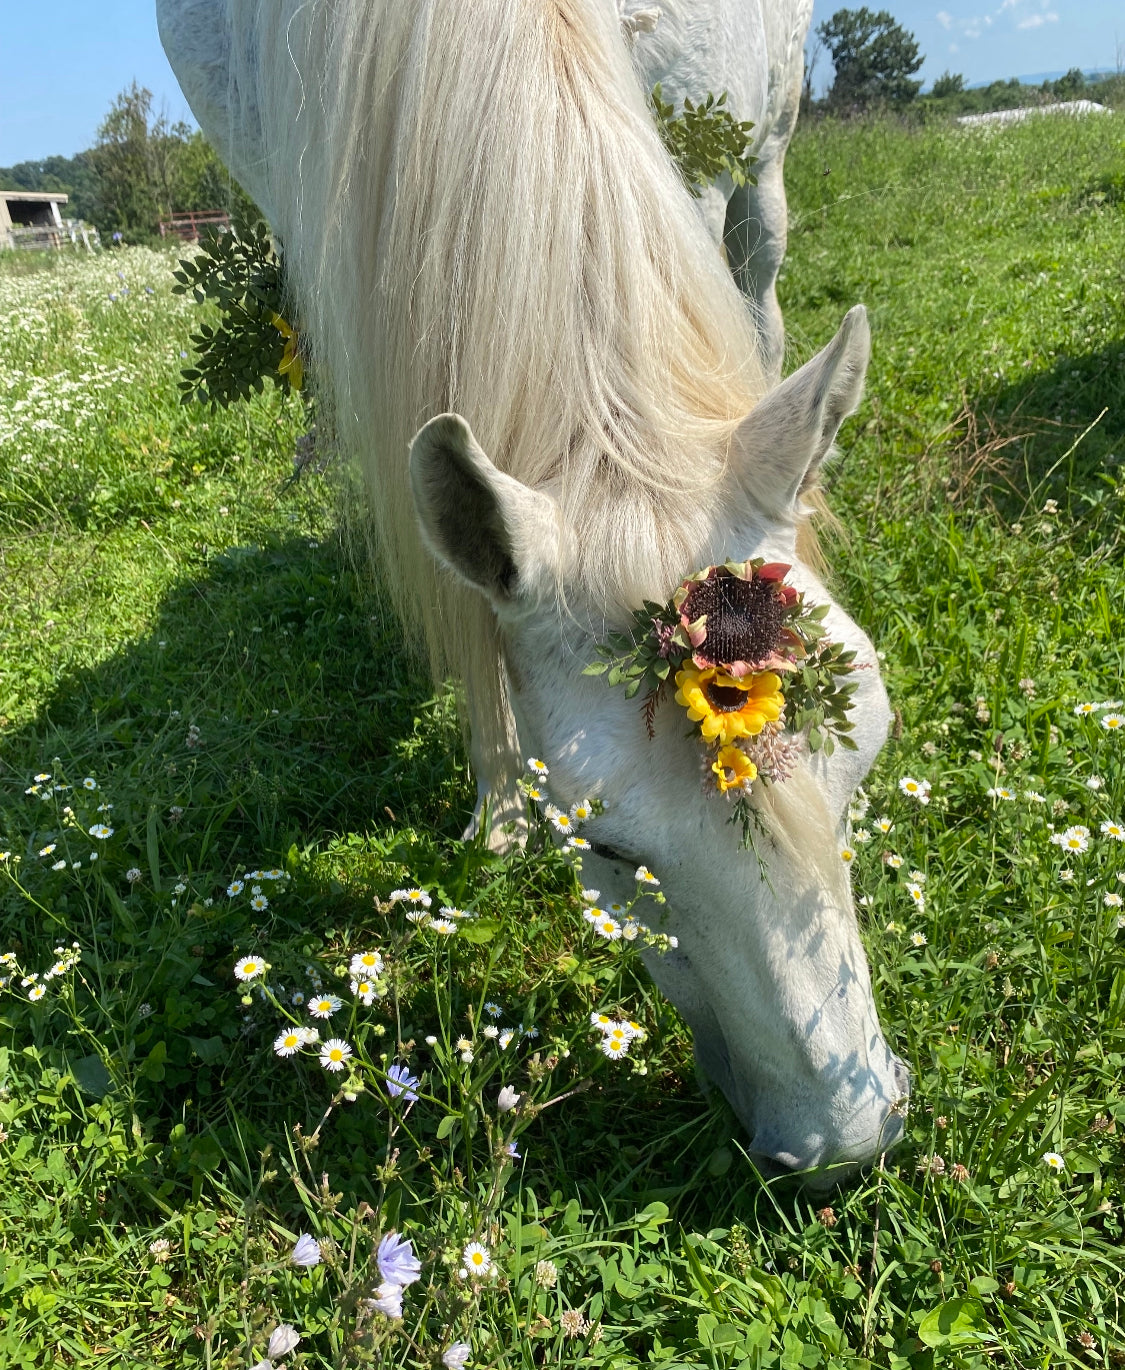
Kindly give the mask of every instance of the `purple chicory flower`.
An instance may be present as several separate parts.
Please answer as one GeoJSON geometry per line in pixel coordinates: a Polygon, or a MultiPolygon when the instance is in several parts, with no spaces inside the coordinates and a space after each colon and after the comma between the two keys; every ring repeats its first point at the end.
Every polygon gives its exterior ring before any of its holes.
{"type": "Polygon", "coordinates": [[[420,1262],[413,1251],[410,1241],[392,1231],[386,1234],[379,1243],[377,1254],[378,1267],[383,1280],[405,1288],[420,1278],[420,1262]]]}
{"type": "Polygon", "coordinates": [[[388,1318],[399,1318],[403,1317],[402,1304],[402,1287],[393,1282],[387,1281],[377,1287],[373,1303],[376,1310],[388,1318]]]}
{"type": "Polygon", "coordinates": [[[321,1263],[322,1255],[319,1244],[314,1237],[309,1234],[301,1234],[298,1239],[291,1254],[290,1259],[293,1264],[303,1267],[312,1267],[321,1263]]]}
{"type": "Polygon", "coordinates": [[[292,1325],[282,1323],[277,1326],[271,1335],[268,1346],[267,1355],[270,1360],[275,1360],[285,1356],[295,1348],[300,1340],[300,1336],[292,1325]]]}
{"type": "Polygon", "coordinates": [[[389,1068],[387,1074],[386,1088],[389,1095],[393,1098],[403,1095],[408,1102],[414,1102],[419,1098],[413,1087],[420,1083],[419,1079],[411,1075],[406,1067],[402,1065],[394,1065],[389,1068]]]}

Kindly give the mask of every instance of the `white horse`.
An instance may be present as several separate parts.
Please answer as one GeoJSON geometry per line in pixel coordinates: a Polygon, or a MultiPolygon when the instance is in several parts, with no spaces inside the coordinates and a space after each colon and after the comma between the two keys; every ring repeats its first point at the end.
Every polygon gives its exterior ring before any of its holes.
{"type": "Polygon", "coordinates": [[[865,316],[857,307],[823,353],[771,391],[752,318],[659,140],[611,0],[159,0],[163,40],[198,119],[278,229],[314,362],[331,384],[339,439],[358,459],[370,486],[381,572],[407,628],[425,635],[438,679],[453,671],[464,679],[475,763],[502,819],[517,812],[520,757],[549,757],[553,798],[566,806],[595,795],[606,803],[584,875],[609,898],[626,898],[640,862],[660,873],[678,951],[651,960],[652,975],[693,1026],[697,1059],[744,1120],[756,1153],[797,1170],[870,1160],[899,1137],[908,1076],[880,1031],[841,849],[848,802],[884,741],[889,713],[871,642],[835,604],[827,624],[863,663],[852,710],[857,750],[802,755],[787,782],[754,791],[765,880],[721,802],[701,790],[699,749],[671,704],[658,711],[651,741],[635,703],[582,672],[608,628],[623,627],[642,598],[664,602],[684,576],[704,566],[755,555],[792,564],[791,582],[817,602],[831,602],[805,551],[803,494],[861,391],[870,347],[865,316]]]}

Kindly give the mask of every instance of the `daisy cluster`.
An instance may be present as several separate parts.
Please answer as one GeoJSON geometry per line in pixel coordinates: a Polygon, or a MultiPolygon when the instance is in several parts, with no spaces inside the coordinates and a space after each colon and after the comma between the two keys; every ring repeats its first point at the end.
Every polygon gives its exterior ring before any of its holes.
{"type": "MultiPolygon", "coordinates": [[[[42,846],[31,845],[39,862],[54,872],[82,870],[84,862],[75,849],[89,845],[90,838],[94,847],[85,857],[85,866],[94,866],[101,859],[98,845],[107,841],[115,835],[112,818],[113,804],[102,797],[97,780],[90,775],[75,785],[58,778],[51,772],[43,770],[36,773],[24,791],[25,795],[42,803],[53,803],[62,832],[42,833],[47,839],[42,846]]],[[[0,864],[20,859],[10,851],[0,851],[0,864]]]]}
{"type": "MultiPolygon", "coordinates": [[[[927,878],[926,873],[918,869],[910,869],[907,877],[898,882],[898,887],[909,899],[916,913],[924,913],[926,905],[925,885],[927,878]]],[[[899,780],[898,787],[903,795],[924,806],[930,802],[931,782],[907,776],[899,780]]],[[[872,833],[866,826],[852,830],[851,843],[841,848],[839,854],[844,863],[850,866],[856,858],[856,847],[868,845],[873,839],[872,833]]],[[[856,792],[847,814],[849,824],[861,823],[867,819],[872,804],[861,787],[856,792]]],[[[880,815],[871,820],[871,826],[881,837],[888,837],[895,829],[895,822],[888,815],[880,815]]],[[[882,864],[890,870],[897,872],[905,865],[904,857],[889,849],[884,849],[881,855],[882,864]]],[[[922,948],[929,943],[924,932],[917,930],[910,934],[910,944],[916,948],[922,948]]],[[[904,931],[897,921],[892,920],[884,927],[887,933],[897,935],[904,931]]],[[[858,902],[865,907],[871,902],[868,896],[863,896],[858,902]]]]}
{"type": "Polygon", "coordinates": [[[226,894],[231,901],[248,891],[250,907],[256,912],[263,912],[270,907],[270,901],[261,882],[272,882],[275,888],[280,888],[291,879],[289,873],[280,868],[275,867],[267,869],[257,869],[246,871],[232,879],[226,888],[226,894]]]}
{"type": "Polygon", "coordinates": [[[81,961],[81,945],[76,940],[68,947],[60,945],[53,948],[54,962],[43,972],[27,971],[20,965],[17,955],[13,952],[0,954],[0,990],[23,991],[30,1002],[37,1003],[46,996],[48,984],[53,980],[63,977],[81,961]]]}
{"type": "Polygon", "coordinates": [[[590,1026],[600,1034],[600,1049],[610,1060],[619,1060],[627,1056],[633,1042],[643,1043],[647,1035],[642,1026],[634,1021],[614,1018],[606,1014],[592,1013],[590,1017],[590,1026]]]}
{"type": "Polygon", "coordinates": [[[580,835],[579,830],[584,824],[604,811],[604,806],[600,800],[583,799],[567,809],[561,809],[551,801],[543,786],[549,774],[549,769],[545,762],[535,757],[528,757],[526,763],[529,775],[520,782],[524,794],[539,806],[544,818],[565,841],[565,850],[580,853],[591,850],[590,841],[580,835]]]}
{"type": "Polygon", "coordinates": [[[431,894],[421,886],[409,886],[391,891],[385,906],[389,908],[401,903],[406,905],[406,918],[417,926],[445,936],[452,936],[457,933],[459,923],[463,920],[475,918],[476,914],[448,905],[441,905],[436,916],[430,912],[433,902],[431,894]]]}
{"type": "Polygon", "coordinates": [[[109,423],[125,390],[157,380],[165,383],[178,352],[135,348],[136,359],[129,367],[105,364],[97,333],[103,331],[115,311],[128,310],[132,325],[150,323],[153,329],[168,335],[174,318],[192,319],[193,302],[175,300],[168,291],[167,261],[162,253],[134,247],[126,259],[117,254],[71,256],[57,253],[57,269],[48,272],[0,277],[0,330],[9,343],[12,360],[0,374],[0,450],[13,452],[23,465],[41,469],[56,469],[67,444],[60,439],[109,423]],[[47,348],[57,363],[50,377],[20,366],[15,357],[38,357],[47,348]],[[59,316],[68,319],[69,357],[60,361],[55,331],[59,316]]]}
{"type": "MultiPolygon", "coordinates": [[[[313,1022],[300,1022],[294,1019],[273,1041],[273,1051],[281,1058],[294,1057],[309,1047],[317,1054],[320,1064],[326,1071],[336,1074],[343,1072],[353,1057],[353,1047],[345,1038],[334,1036],[322,1041],[320,1028],[313,1022]]],[[[353,1001],[352,1012],[356,1003],[368,1008],[386,992],[381,977],[385,968],[381,952],[374,949],[354,952],[345,971],[353,1001]]],[[[321,977],[314,967],[310,966],[305,969],[311,986],[310,994],[298,988],[288,995],[289,1010],[304,1008],[310,1019],[325,1022],[345,1008],[344,998],[332,993],[324,993],[321,977]]],[[[267,958],[257,955],[248,955],[238,959],[233,968],[234,977],[242,984],[256,983],[260,996],[278,1005],[287,992],[283,986],[270,987],[266,978],[271,968],[267,958]]],[[[245,879],[270,878],[270,872],[249,872],[245,879]]]]}
{"type": "MultiPolygon", "coordinates": [[[[480,1037],[488,1044],[495,1043],[500,1051],[506,1051],[511,1044],[523,1040],[533,1041],[541,1036],[539,1030],[534,1024],[528,1026],[521,1020],[515,1027],[499,1025],[496,1021],[504,1016],[504,1011],[500,1004],[490,1000],[483,1005],[484,1013],[492,1020],[480,1028],[480,1037]]],[[[463,1064],[468,1065],[474,1061],[476,1052],[481,1048],[475,1037],[461,1036],[454,1041],[453,1046],[463,1064]]],[[[426,1045],[432,1049],[438,1046],[439,1039],[432,1034],[425,1037],[426,1045]]]]}
{"type": "MultiPolygon", "coordinates": [[[[610,943],[630,943],[638,941],[663,953],[677,948],[679,944],[676,936],[656,931],[636,918],[632,911],[638,899],[635,899],[627,906],[613,900],[605,908],[598,906],[600,891],[593,889],[583,889],[582,898],[592,906],[583,910],[582,916],[597,936],[610,943]]],[[[646,867],[641,866],[636,873],[639,899],[660,883],[646,867]]]]}
{"type": "Polygon", "coordinates": [[[1074,714],[1082,718],[1100,715],[1096,721],[1107,732],[1117,732],[1125,730],[1125,714],[1119,712],[1123,706],[1123,700],[1108,700],[1097,702],[1080,702],[1074,706],[1074,714]]]}

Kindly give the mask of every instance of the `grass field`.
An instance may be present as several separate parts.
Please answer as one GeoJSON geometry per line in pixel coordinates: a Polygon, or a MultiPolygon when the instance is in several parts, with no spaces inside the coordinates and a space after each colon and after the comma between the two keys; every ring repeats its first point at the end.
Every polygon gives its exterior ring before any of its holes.
{"type": "Polygon", "coordinates": [[[478,1366],[963,1367],[1123,1364],[1125,899],[1123,669],[1125,379],[1125,128],[1120,115],[984,131],[829,123],[799,129],[790,156],[791,249],[780,289],[796,365],[825,343],[854,301],[872,310],[874,358],[863,409],[845,427],[828,493],[845,531],[826,540],[838,595],[877,642],[900,721],[855,812],[853,874],[884,1027],[915,1073],[907,1140],[874,1172],[828,1201],[758,1177],[725,1105],[698,1092],[687,1033],[623,944],[593,944],[567,861],[542,839],[505,861],[457,840],[472,798],[451,696],[435,697],[348,557],[332,480],[289,480],[303,410],[272,392],[227,415],[179,407],[174,387],[196,308],[170,293],[172,259],[143,250],[0,262],[0,946],[9,955],[0,1009],[0,1366],[257,1366],[279,1322],[301,1334],[286,1366],[434,1365],[457,1342],[478,1366]],[[377,1310],[377,1243],[394,1227],[422,1259],[397,1320],[377,1310]],[[320,1027],[354,1051],[336,1074],[308,1047],[286,1059],[274,1048],[318,996],[342,1001],[320,1027]],[[412,885],[467,914],[445,935],[388,897],[412,885]],[[621,1061],[602,1053],[590,1012],[631,1018],[644,1030],[621,1061]],[[351,991],[353,956],[379,951],[370,992],[351,991]],[[928,808],[899,792],[904,775],[932,782],[928,808]],[[391,1099],[385,1084],[396,1062],[418,1081],[391,1099]],[[237,981],[234,965],[268,961],[269,975],[237,981]],[[499,1110],[500,1086],[519,1092],[519,1107],[499,1110]]]}

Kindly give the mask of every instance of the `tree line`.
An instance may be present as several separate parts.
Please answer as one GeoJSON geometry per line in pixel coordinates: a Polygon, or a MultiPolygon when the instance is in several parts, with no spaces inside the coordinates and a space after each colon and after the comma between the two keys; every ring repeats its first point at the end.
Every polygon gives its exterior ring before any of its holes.
{"type": "Polygon", "coordinates": [[[93,146],[73,157],[53,156],[0,169],[0,187],[7,190],[56,191],[68,194],[67,216],[93,224],[105,240],[117,235],[127,243],[148,243],[159,237],[159,222],[181,211],[222,209],[252,221],[258,213],[200,132],[153,109],[153,93],[134,82],[116,97],[98,129],[93,146]]]}
{"type": "Polygon", "coordinates": [[[1116,104],[1125,99],[1125,81],[1120,75],[1092,80],[1075,67],[1059,79],[1029,86],[1014,78],[967,90],[962,76],[948,71],[934,81],[931,91],[921,96],[922,81],[914,78],[925,60],[912,33],[899,24],[889,11],[862,9],[839,9],[815,28],[813,43],[807,53],[803,108],[843,116],[864,112],[874,108],[904,109],[910,107],[935,113],[956,114],[981,112],[1086,97],[1116,104]],[[823,52],[833,61],[834,79],[823,100],[813,100],[812,89],[817,60],[823,52]]]}

